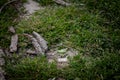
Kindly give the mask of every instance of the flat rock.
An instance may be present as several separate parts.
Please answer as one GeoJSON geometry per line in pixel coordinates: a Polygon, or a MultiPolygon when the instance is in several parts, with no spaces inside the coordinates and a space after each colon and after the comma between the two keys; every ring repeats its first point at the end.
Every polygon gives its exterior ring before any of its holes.
{"type": "Polygon", "coordinates": [[[68,61],[67,57],[63,58],[58,58],[57,60],[58,62],[62,62],[67,63],[68,61]]]}

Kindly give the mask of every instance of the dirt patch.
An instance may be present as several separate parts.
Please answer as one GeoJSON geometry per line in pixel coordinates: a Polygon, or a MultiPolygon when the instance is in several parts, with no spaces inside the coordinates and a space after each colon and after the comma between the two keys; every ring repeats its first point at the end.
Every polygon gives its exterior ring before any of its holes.
{"type": "Polygon", "coordinates": [[[38,10],[43,9],[45,9],[39,5],[40,4],[32,0],[28,0],[27,2],[23,4],[24,7],[26,12],[28,12],[23,16],[29,16],[38,10]]]}
{"type": "Polygon", "coordinates": [[[56,62],[57,63],[57,67],[60,68],[61,68],[65,67],[69,65],[69,58],[72,58],[78,54],[78,51],[75,50],[71,48],[71,49],[64,48],[66,49],[52,49],[48,52],[46,53],[48,61],[48,62],[53,63],[51,62],[56,62]]]}

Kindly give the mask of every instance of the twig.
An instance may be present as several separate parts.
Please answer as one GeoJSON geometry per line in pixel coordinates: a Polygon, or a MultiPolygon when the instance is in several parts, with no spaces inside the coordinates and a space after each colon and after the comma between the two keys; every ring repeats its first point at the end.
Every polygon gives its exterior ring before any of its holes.
{"type": "Polygon", "coordinates": [[[16,0],[11,0],[13,1],[9,1],[4,4],[0,9],[0,14],[1,12],[2,11],[4,7],[13,2],[18,1],[16,0]]]}

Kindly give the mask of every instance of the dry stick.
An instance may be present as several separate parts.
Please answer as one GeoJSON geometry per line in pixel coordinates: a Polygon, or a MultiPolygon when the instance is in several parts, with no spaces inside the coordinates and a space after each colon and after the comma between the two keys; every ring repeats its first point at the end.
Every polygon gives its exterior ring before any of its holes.
{"type": "Polygon", "coordinates": [[[37,41],[33,36],[28,34],[23,34],[26,36],[32,41],[32,45],[33,45],[37,53],[44,55],[44,53],[42,51],[41,47],[37,41]]]}
{"type": "Polygon", "coordinates": [[[43,37],[37,33],[38,32],[33,31],[33,35],[36,39],[40,45],[42,49],[43,53],[44,52],[48,50],[47,41],[45,41],[43,37]]]}
{"type": "Polygon", "coordinates": [[[1,12],[2,11],[4,7],[13,2],[18,1],[16,0],[11,0],[13,1],[9,1],[4,4],[0,9],[0,14],[1,12]]]}
{"type": "Polygon", "coordinates": [[[62,0],[52,0],[58,4],[65,6],[69,6],[70,4],[62,0]]]}
{"type": "Polygon", "coordinates": [[[10,52],[16,52],[17,50],[18,39],[18,35],[16,34],[12,36],[11,39],[10,52]]]}

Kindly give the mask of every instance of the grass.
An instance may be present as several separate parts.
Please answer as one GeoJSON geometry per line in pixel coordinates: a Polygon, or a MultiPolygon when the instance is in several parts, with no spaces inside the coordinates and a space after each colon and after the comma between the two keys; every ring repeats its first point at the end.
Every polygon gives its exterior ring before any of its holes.
{"type": "Polygon", "coordinates": [[[119,58],[119,54],[112,54],[112,53],[110,54],[106,53],[105,55],[96,59],[94,58],[88,57],[84,57],[79,55],[75,57],[74,56],[74,61],[71,61],[70,67],[64,70],[63,71],[63,77],[67,80],[76,80],[74,79],[81,80],[119,80],[120,78],[120,74],[119,67],[120,67],[119,63],[120,59],[119,58]]]}
{"type": "MultiPolygon", "coordinates": [[[[51,63],[48,63],[45,57],[46,56],[41,56],[43,57],[30,58],[28,57],[24,59],[20,59],[22,60],[20,62],[15,64],[14,66],[13,63],[9,64],[8,63],[6,67],[6,71],[7,73],[6,78],[10,80],[48,80],[46,79],[57,77],[57,75],[59,72],[57,69],[56,65],[53,63],[49,64],[51,63]]],[[[14,59],[13,60],[14,62],[14,59]]]]}
{"type": "MultiPolygon", "coordinates": [[[[106,30],[106,28],[100,26],[99,24],[101,21],[99,20],[102,20],[98,14],[95,15],[90,13],[85,9],[83,9],[77,8],[73,6],[71,7],[55,7],[47,8],[39,12],[38,12],[29,19],[21,21],[17,26],[17,31],[19,34],[28,33],[32,34],[32,31],[35,31],[39,33],[48,41],[49,47],[51,47],[51,45],[60,44],[58,43],[62,43],[66,46],[64,47],[70,47],[75,48],[81,52],[85,54],[93,54],[93,56],[103,55],[105,49],[110,49],[112,48],[112,44],[110,41],[108,36],[110,36],[103,30],[106,30]]],[[[20,36],[22,37],[20,38],[24,40],[24,37],[20,36]]]]}
{"type": "Polygon", "coordinates": [[[0,30],[0,43],[2,47],[6,47],[9,46],[10,38],[10,34],[9,36],[10,33],[8,31],[8,27],[13,26],[14,26],[15,22],[14,24],[13,21],[17,16],[17,12],[13,6],[11,5],[7,5],[9,6],[6,6],[2,12],[0,14],[0,25],[1,23],[0,30]],[[12,14],[11,15],[11,13],[12,13],[12,14]]]}
{"type": "Polygon", "coordinates": [[[119,66],[120,68],[119,47],[119,38],[120,38],[118,34],[119,33],[119,29],[117,29],[113,31],[112,27],[104,24],[105,18],[102,18],[100,14],[98,13],[93,13],[89,12],[85,6],[80,6],[82,7],[76,6],[63,7],[61,6],[49,6],[44,9],[39,11],[32,15],[29,19],[25,19],[19,22],[16,26],[17,32],[19,35],[19,45],[20,49],[30,48],[31,44],[26,38],[23,34],[25,33],[29,33],[30,34],[34,31],[35,31],[42,35],[48,42],[49,48],[50,48],[54,45],[60,44],[60,43],[64,44],[59,48],[63,47],[66,48],[73,48],[79,51],[79,55],[70,60],[70,65],[67,67],[63,69],[57,69],[55,63],[51,64],[47,63],[47,62],[44,56],[42,57],[28,58],[22,59],[16,58],[19,60],[12,58],[13,60],[7,58],[6,61],[7,62],[5,67],[6,73],[7,78],[10,80],[47,80],[50,78],[56,78],[60,77],[65,79],[68,80],[104,80],[119,80],[120,78],[120,71],[119,66]]]}

